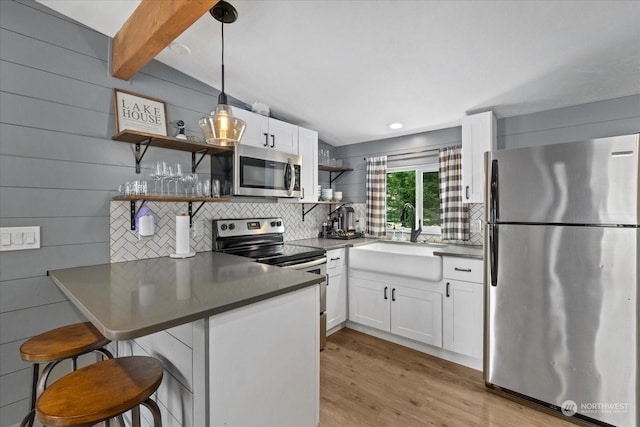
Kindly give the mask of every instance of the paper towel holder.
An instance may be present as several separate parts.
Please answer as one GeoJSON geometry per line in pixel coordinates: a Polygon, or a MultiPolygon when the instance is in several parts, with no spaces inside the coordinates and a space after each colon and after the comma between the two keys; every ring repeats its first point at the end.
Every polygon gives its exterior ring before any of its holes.
{"type": "MultiPolygon", "coordinates": [[[[190,245],[191,215],[184,212],[180,212],[176,217],[176,252],[170,254],[170,258],[187,258],[195,256],[196,252],[191,249],[190,245]],[[188,217],[189,224],[186,229],[182,228],[183,231],[186,231],[187,247],[182,249],[188,249],[188,252],[179,253],[177,252],[179,244],[179,230],[181,227],[180,222],[184,217],[185,221],[188,217]]],[[[186,224],[182,224],[182,227],[186,226],[186,224]]]]}

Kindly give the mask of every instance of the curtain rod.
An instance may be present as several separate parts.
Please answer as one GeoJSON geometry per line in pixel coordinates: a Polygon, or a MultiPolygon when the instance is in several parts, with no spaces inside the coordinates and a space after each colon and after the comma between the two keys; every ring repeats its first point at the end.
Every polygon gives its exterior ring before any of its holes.
{"type": "MultiPolygon", "coordinates": [[[[428,153],[439,154],[440,148],[436,148],[434,149],[422,150],[418,151],[403,153],[388,154],[387,157],[406,156],[408,156],[418,154],[428,153]]],[[[452,146],[450,147],[445,147],[448,148],[457,148],[461,146],[452,146]]],[[[367,157],[364,157],[365,162],[367,159],[367,157]]]]}

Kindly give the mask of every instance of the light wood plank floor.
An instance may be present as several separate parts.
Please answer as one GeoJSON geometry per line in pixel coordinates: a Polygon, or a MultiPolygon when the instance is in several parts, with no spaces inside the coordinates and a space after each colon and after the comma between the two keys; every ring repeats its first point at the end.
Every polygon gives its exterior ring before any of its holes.
{"type": "Polygon", "coordinates": [[[342,329],[328,338],[326,348],[321,352],[320,399],[320,427],[377,426],[557,426],[576,426],[571,423],[494,394],[485,388],[481,372],[349,329],[342,329]]]}

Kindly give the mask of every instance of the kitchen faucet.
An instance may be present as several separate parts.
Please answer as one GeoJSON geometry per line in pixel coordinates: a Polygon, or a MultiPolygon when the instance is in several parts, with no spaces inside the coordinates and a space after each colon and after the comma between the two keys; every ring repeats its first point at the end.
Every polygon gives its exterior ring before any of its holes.
{"type": "Polygon", "coordinates": [[[422,230],[421,225],[421,220],[417,220],[418,226],[415,230],[416,220],[416,211],[414,207],[409,203],[405,203],[400,216],[400,220],[403,224],[407,217],[407,212],[410,208],[412,210],[413,214],[411,225],[410,242],[416,242],[418,237],[421,233],[422,230]]]}

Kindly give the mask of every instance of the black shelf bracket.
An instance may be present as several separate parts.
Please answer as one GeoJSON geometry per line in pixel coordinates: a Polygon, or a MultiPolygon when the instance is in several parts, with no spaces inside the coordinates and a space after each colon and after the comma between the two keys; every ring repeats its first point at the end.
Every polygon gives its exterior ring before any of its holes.
{"type": "Polygon", "coordinates": [[[209,154],[209,148],[197,153],[196,152],[192,152],[192,173],[196,173],[197,168],[205,157],[209,154]],[[202,153],[200,159],[196,161],[196,154],[198,154],[198,153],[202,153]]]}
{"type": "Polygon", "coordinates": [[[142,208],[146,202],[146,200],[142,200],[142,202],[139,208],[136,208],[136,201],[131,199],[130,204],[131,224],[130,226],[132,231],[136,231],[135,222],[137,214],[139,211],[139,209],[143,209],[142,208]]]}
{"type": "Polygon", "coordinates": [[[192,227],[193,223],[193,218],[203,206],[206,202],[204,200],[198,207],[194,212],[193,209],[193,202],[188,202],[188,212],[190,219],[190,228],[192,227]]]}
{"type": "Polygon", "coordinates": [[[312,210],[318,206],[318,204],[313,204],[313,206],[306,211],[305,212],[304,204],[303,202],[302,207],[302,220],[304,223],[305,217],[305,216],[311,212],[312,210]]]}
{"type": "Polygon", "coordinates": [[[141,154],[141,143],[136,143],[135,146],[135,151],[136,169],[136,173],[141,173],[141,167],[140,165],[143,158],[152,141],[152,138],[149,138],[145,144],[144,152],[143,150],[141,154]]]}
{"type": "Polygon", "coordinates": [[[329,172],[330,182],[330,187],[333,183],[333,182],[337,180],[345,171],[342,171],[337,174],[334,179],[332,176],[333,172],[329,172]]]}

